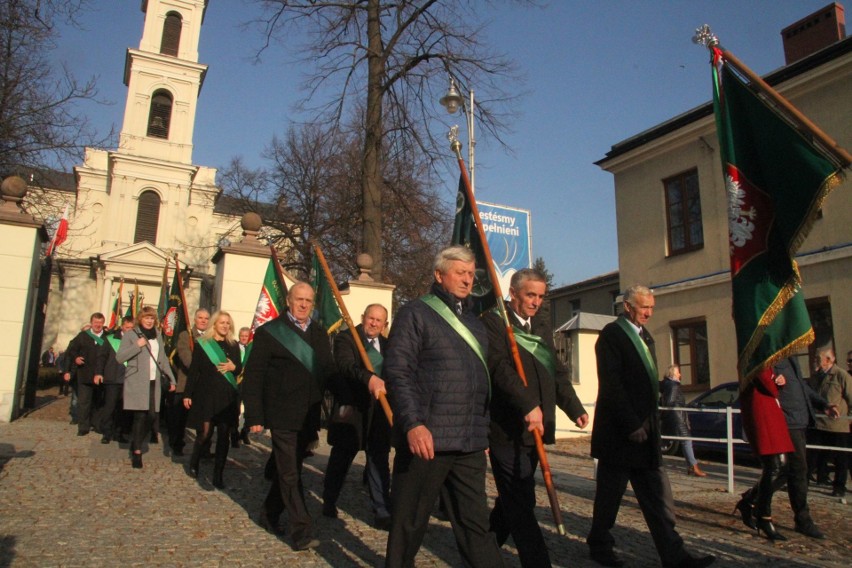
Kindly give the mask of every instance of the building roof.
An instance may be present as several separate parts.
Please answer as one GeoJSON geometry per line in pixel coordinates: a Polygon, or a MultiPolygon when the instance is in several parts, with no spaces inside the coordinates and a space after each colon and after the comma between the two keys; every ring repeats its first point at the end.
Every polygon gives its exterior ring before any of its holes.
{"type": "MultiPolygon", "coordinates": [[[[664,136],[713,113],[712,101],[687,111],[664,122],[613,145],[605,157],[594,164],[602,167],[609,160],[627,153],[648,143],[664,136]]],[[[764,76],[765,82],[772,86],[777,85],[842,56],[852,51],[852,35],[812,54],[805,58],[783,67],[764,76]]]]}
{"type": "Polygon", "coordinates": [[[40,169],[26,168],[17,174],[24,178],[28,185],[41,188],[71,193],[76,193],[77,189],[75,174],[70,172],[65,172],[49,169],[40,169]]]}
{"type": "Polygon", "coordinates": [[[614,284],[618,284],[619,280],[619,271],[615,270],[604,274],[592,277],[588,279],[552,289],[548,295],[551,297],[564,295],[575,291],[607,286],[614,284]]]}
{"type": "Polygon", "coordinates": [[[575,330],[592,331],[600,331],[609,323],[610,323],[618,318],[614,316],[584,312],[578,312],[577,314],[555,330],[555,333],[563,332],[567,332],[575,330]]]}

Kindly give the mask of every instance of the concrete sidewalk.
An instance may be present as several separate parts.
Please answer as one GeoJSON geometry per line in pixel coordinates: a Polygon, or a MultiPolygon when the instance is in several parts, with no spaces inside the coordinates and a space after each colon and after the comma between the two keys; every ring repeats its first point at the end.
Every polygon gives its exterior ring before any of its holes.
{"type": "MultiPolygon", "coordinates": [[[[352,468],[338,506],[342,516],[335,521],[320,516],[322,477],[329,449],[323,442],[313,458],[306,460],[304,477],[309,509],[314,515],[321,546],[314,551],[294,552],[288,543],[266,533],[254,522],[268,487],[262,472],[269,450],[269,438],[254,435],[252,445],[231,450],[225,473],[226,490],[218,491],[211,486],[212,462],[202,462],[202,473],[198,481],[186,476],[187,457],[172,457],[162,443],[146,449],[143,470],[131,470],[127,446],[102,445],[97,434],[79,438],[67,418],[68,397],[55,397],[55,390],[40,392],[42,407],[13,423],[0,425],[0,566],[275,566],[382,566],[387,533],[374,529],[366,489],[360,484],[364,462],[361,452],[352,468]]],[[[852,561],[851,508],[830,497],[826,488],[813,488],[810,500],[813,517],[829,538],[819,542],[795,533],[786,493],[778,493],[774,502],[776,525],[790,540],[775,545],[745,528],[731,512],[737,499],[726,492],[725,466],[711,462],[704,467],[710,475],[702,480],[686,476],[683,458],[666,458],[677,506],[679,530],[692,551],[717,555],[717,566],[849,566],[852,561]]],[[[567,532],[565,538],[556,534],[543,485],[538,492],[538,515],[555,566],[598,566],[589,560],[584,538],[589,528],[594,493],[593,468],[586,440],[562,441],[548,452],[567,532]]],[[[631,566],[659,566],[659,561],[631,491],[627,493],[614,534],[618,551],[631,566]]],[[[416,566],[461,566],[449,524],[433,517],[416,566]]],[[[757,479],[756,469],[737,467],[738,490],[743,490],[757,479]]],[[[520,566],[515,550],[508,544],[503,553],[508,566],[520,566]]],[[[487,486],[491,501],[496,493],[489,474],[487,486]]]]}

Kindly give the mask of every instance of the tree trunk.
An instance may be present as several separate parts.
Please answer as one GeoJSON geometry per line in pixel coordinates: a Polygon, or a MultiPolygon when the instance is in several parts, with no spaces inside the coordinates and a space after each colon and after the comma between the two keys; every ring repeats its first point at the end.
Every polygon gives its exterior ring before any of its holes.
{"type": "Polygon", "coordinates": [[[383,50],[379,17],[380,0],[368,0],[367,32],[368,36],[368,78],[365,126],[365,142],[362,167],[362,211],[363,219],[362,240],[363,250],[373,258],[372,278],[382,282],[382,179],[381,174],[383,122],[382,107],[382,86],[384,75],[383,50]]]}

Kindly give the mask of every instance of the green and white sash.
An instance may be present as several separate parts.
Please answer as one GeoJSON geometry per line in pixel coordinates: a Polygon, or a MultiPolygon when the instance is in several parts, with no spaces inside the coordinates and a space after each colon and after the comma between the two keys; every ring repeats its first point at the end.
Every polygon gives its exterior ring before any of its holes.
{"type": "Polygon", "coordinates": [[[659,382],[656,364],[645,341],[640,337],[635,327],[624,317],[619,317],[616,321],[619,326],[623,329],[639,354],[650,380],[655,401],[659,400],[659,382]]]}
{"type": "Polygon", "coordinates": [[[462,323],[454,312],[439,298],[433,294],[428,294],[420,298],[425,303],[443,318],[450,326],[468,345],[475,353],[482,363],[489,378],[489,400],[490,398],[490,376],[484,349],[469,329],[462,323]]]}
{"type": "Polygon", "coordinates": [[[555,377],[556,371],[556,360],[551,350],[541,337],[524,331],[523,329],[516,325],[513,325],[513,330],[516,341],[516,343],[530,353],[538,362],[542,364],[552,377],[555,377]]]}
{"type": "MultiPolygon", "coordinates": [[[[201,347],[212,363],[218,368],[219,365],[226,363],[227,357],[220,345],[213,338],[206,338],[202,337],[197,340],[197,344],[201,347]]],[[[230,370],[223,373],[223,374],[231,386],[236,390],[238,389],[236,378],[230,370]]]]}
{"type": "Polygon", "coordinates": [[[89,329],[87,329],[86,332],[94,341],[98,346],[102,346],[104,342],[104,340],[102,336],[97,335],[89,329]]]}
{"type": "Polygon", "coordinates": [[[365,350],[373,369],[373,373],[377,376],[382,377],[383,361],[383,357],[368,340],[365,350]]]}
{"type": "MultiPolygon", "coordinates": [[[[107,341],[114,351],[117,353],[122,339],[114,335],[106,336],[107,341]]],[[[126,367],[128,363],[126,360],[123,364],[126,367]]]]}
{"type": "Polygon", "coordinates": [[[294,356],[305,368],[314,377],[317,367],[317,359],[316,354],[311,346],[298,334],[289,327],[280,318],[276,318],[263,326],[270,334],[274,338],[294,356]]]}

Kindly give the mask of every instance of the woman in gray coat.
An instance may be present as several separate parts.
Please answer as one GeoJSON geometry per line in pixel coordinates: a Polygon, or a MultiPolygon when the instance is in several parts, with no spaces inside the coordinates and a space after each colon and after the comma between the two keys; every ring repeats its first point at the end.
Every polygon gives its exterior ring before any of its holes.
{"type": "Polygon", "coordinates": [[[132,411],[133,419],[132,426],[131,455],[133,468],[142,468],[141,447],[144,440],[149,436],[152,425],[157,418],[161,396],[161,383],[164,376],[168,381],[168,390],[173,392],[176,383],[168,359],[161,336],[157,328],[157,314],[153,307],[145,306],[138,313],[135,326],[123,335],[116,357],[117,362],[126,364],[124,391],[124,410],[132,411]]]}

